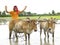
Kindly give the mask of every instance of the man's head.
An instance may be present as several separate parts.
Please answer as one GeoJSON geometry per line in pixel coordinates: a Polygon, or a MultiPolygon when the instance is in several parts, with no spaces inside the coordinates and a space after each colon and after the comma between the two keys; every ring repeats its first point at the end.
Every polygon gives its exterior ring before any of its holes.
{"type": "Polygon", "coordinates": [[[14,6],[13,9],[14,11],[18,12],[18,10],[17,6],[14,6]]]}

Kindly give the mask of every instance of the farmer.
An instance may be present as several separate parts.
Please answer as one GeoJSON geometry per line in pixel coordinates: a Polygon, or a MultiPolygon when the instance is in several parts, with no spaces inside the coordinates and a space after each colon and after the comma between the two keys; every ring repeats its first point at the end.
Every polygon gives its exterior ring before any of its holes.
{"type": "Polygon", "coordinates": [[[12,20],[14,20],[18,19],[19,16],[18,15],[24,11],[27,7],[26,5],[22,11],[19,11],[17,6],[15,6],[13,7],[13,11],[9,11],[11,12],[7,11],[7,6],[5,6],[5,10],[8,14],[9,12],[12,18],[12,20]]]}
{"type": "Polygon", "coordinates": [[[17,6],[14,6],[12,11],[7,11],[7,6],[5,6],[5,11],[11,15],[12,19],[9,23],[10,24],[11,23],[15,25],[15,23],[19,21],[19,14],[23,12],[27,7],[26,5],[22,11],[19,11],[17,6]]]}

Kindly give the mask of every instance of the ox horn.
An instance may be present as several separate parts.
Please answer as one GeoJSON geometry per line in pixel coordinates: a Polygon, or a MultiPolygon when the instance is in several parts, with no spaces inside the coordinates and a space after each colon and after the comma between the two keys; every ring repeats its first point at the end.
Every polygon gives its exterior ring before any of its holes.
{"type": "Polygon", "coordinates": [[[41,17],[40,15],[38,18],[38,21],[41,17]]]}
{"type": "Polygon", "coordinates": [[[37,19],[37,21],[41,21],[39,20],[41,17],[40,15],[37,19]]]}

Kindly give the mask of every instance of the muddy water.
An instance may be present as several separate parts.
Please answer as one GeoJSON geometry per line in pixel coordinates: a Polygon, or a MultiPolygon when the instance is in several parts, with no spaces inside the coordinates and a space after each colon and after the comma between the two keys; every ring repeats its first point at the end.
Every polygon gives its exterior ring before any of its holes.
{"type": "MultiPolygon", "coordinates": [[[[54,41],[52,40],[52,37],[51,34],[49,34],[50,35],[49,42],[46,37],[46,39],[44,38],[44,33],[42,32],[42,35],[40,39],[40,32],[39,32],[39,28],[38,28],[38,31],[37,32],[33,32],[31,33],[31,38],[30,38],[30,45],[60,45],[60,24],[56,24],[56,28],[55,28],[55,37],[54,37],[54,41]]],[[[25,45],[24,36],[23,37],[18,37],[18,40],[14,39],[9,40],[9,29],[8,29],[8,24],[5,24],[5,25],[0,25],[0,45],[25,45]]],[[[12,38],[13,38],[13,35],[12,35],[12,38]]],[[[22,35],[20,34],[20,35],[22,35]]],[[[39,27],[39,26],[38,26],[39,27]]]]}

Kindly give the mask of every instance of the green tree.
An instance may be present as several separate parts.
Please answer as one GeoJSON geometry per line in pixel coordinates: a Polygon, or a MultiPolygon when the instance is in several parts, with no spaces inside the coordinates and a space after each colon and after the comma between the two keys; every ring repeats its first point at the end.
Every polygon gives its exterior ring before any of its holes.
{"type": "Polygon", "coordinates": [[[50,11],[48,15],[51,15],[50,11]]]}
{"type": "Polygon", "coordinates": [[[1,16],[1,12],[0,10],[0,14],[1,16]]]}
{"type": "Polygon", "coordinates": [[[53,9],[52,11],[52,15],[55,15],[55,11],[53,9]]]}
{"type": "Polygon", "coordinates": [[[3,10],[2,15],[6,15],[5,10],[4,12],[3,10]]]}
{"type": "Polygon", "coordinates": [[[26,15],[26,14],[25,10],[22,14],[25,15],[26,15]]]}
{"type": "Polygon", "coordinates": [[[27,15],[31,15],[31,12],[27,12],[27,15]]]}

